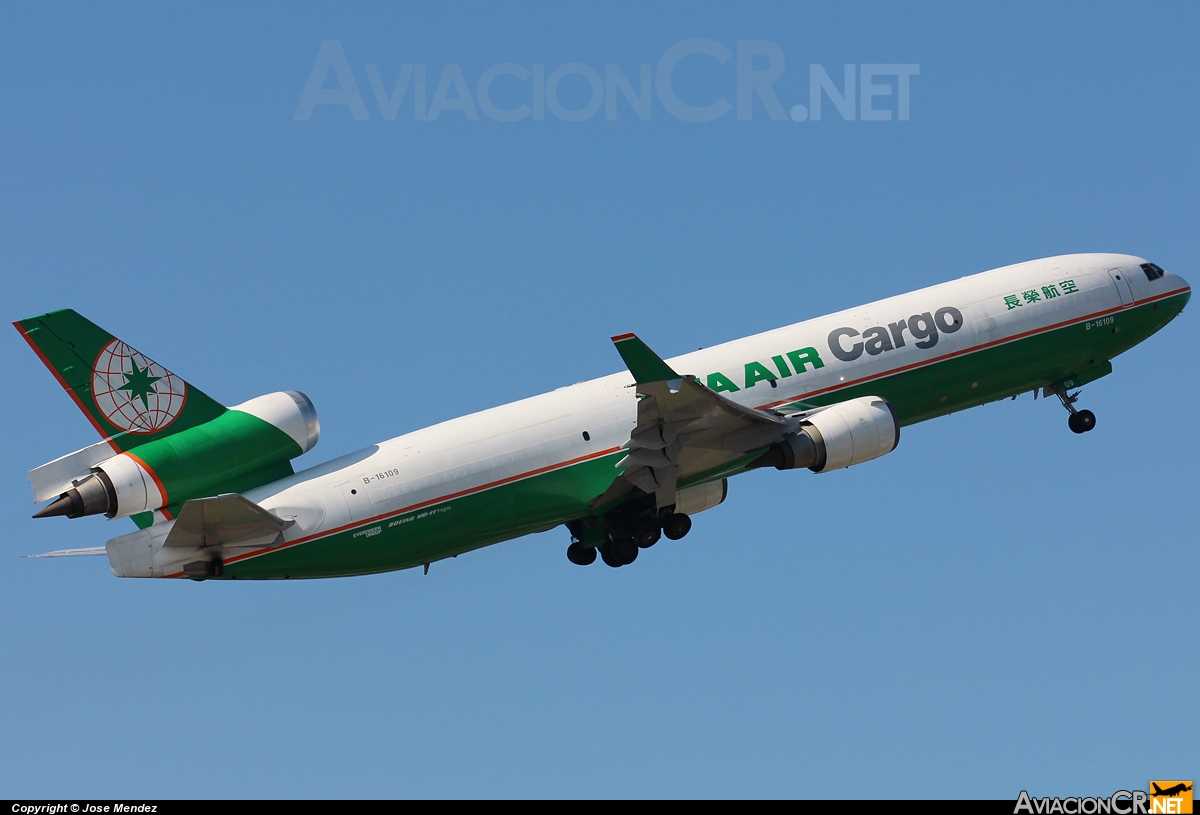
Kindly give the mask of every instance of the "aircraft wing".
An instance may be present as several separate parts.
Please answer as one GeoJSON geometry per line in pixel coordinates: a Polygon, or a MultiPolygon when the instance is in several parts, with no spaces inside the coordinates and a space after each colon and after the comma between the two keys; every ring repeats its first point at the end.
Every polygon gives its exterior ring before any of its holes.
{"type": "Polygon", "coordinates": [[[691,475],[741,467],[740,459],[777,442],[799,425],[796,419],[740,405],[707,388],[693,375],[679,375],[633,333],[611,338],[634,378],[639,398],[636,428],[623,446],[630,451],[616,466],[624,470],[621,477],[594,504],[603,505],[636,487],[649,494],[654,494],[659,507],[675,504],[676,482],[691,475]]]}
{"type": "Polygon", "coordinates": [[[296,522],[292,520],[284,520],[238,494],[226,494],[215,497],[196,499],[185,502],[163,545],[165,547],[260,546],[269,546],[282,542],[282,532],[296,522]]]}

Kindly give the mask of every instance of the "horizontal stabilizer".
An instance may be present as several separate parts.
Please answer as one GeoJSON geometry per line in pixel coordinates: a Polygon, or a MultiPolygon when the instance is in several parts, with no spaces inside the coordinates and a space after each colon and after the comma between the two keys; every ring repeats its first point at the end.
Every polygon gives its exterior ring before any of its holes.
{"type": "Polygon", "coordinates": [[[238,494],[228,494],[215,497],[186,501],[163,545],[169,547],[267,546],[282,542],[282,532],[294,524],[294,520],[284,520],[238,494]]]}
{"type": "Polygon", "coordinates": [[[106,547],[95,547],[61,550],[53,551],[35,555],[24,555],[23,558],[46,558],[69,557],[92,556],[102,556],[106,555],[106,547]]]}
{"type": "Polygon", "coordinates": [[[58,496],[74,486],[75,482],[91,476],[92,468],[117,454],[117,450],[107,439],[62,457],[29,471],[29,479],[34,492],[34,502],[38,503],[58,496]]]}

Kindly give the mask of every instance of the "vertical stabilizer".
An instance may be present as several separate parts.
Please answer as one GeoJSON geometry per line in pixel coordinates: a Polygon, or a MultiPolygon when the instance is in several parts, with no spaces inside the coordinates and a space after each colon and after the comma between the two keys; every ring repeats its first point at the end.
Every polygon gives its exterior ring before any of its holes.
{"type": "Polygon", "coordinates": [[[69,308],[18,321],[14,325],[101,435],[118,451],[125,451],[209,421],[224,413],[227,409],[173,373],[69,308]]]}

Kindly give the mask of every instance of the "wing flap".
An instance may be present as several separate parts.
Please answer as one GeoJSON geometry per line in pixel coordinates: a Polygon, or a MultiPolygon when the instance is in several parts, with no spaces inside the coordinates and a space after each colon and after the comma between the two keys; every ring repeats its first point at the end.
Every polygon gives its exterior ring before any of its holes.
{"type": "Polygon", "coordinates": [[[594,503],[601,505],[619,497],[633,487],[655,496],[659,507],[673,505],[678,479],[724,466],[746,454],[772,445],[797,427],[797,420],[738,404],[704,386],[694,375],[680,375],[632,333],[613,337],[613,342],[634,377],[639,397],[636,427],[623,447],[630,452],[615,465],[623,470],[622,477],[594,503]]]}

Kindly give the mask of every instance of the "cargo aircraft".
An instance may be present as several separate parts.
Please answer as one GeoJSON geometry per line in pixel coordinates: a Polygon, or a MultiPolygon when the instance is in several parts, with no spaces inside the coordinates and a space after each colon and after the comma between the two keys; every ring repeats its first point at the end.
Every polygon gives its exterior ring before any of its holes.
{"type": "Polygon", "coordinates": [[[625,566],[664,536],[674,541],[689,533],[693,516],[724,501],[729,478],[758,467],[826,473],[870,461],[896,449],[901,427],[1030,391],[1058,397],[1076,434],[1094,429],[1095,415],[1076,406],[1078,388],[1112,372],[1111,359],[1151,336],[1179,314],[1191,296],[1185,280],[1142,258],[1117,254],[1074,254],[1007,266],[665,360],[632,333],[612,337],[627,371],[434,425],[296,473],[290,463],[319,441],[318,415],[309,399],[295,390],[268,394],[229,408],[70,309],[18,321],[15,326],[104,439],[30,471],[35,503],[50,500],[35,516],[132,518],[138,528],[99,547],[51,552],[44,556],[106,554],[115,576],[208,579],[284,579],[358,575],[415,567],[559,525],[570,531],[569,561],[625,566]]]}

